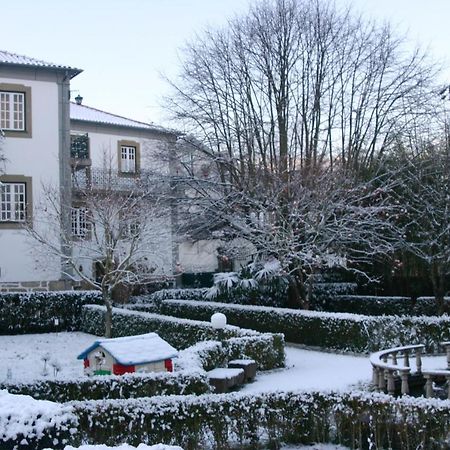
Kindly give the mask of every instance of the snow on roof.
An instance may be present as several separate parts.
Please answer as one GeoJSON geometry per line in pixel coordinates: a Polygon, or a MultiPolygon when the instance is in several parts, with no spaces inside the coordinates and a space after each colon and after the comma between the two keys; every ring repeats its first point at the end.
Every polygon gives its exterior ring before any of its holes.
{"type": "Polygon", "coordinates": [[[82,70],[73,67],[56,64],[33,58],[26,56],[13,53],[2,50],[0,50],[0,64],[16,65],[34,67],[39,67],[60,70],[65,70],[71,72],[71,78],[72,78],[82,72],[82,70]]]}
{"type": "Polygon", "coordinates": [[[81,105],[71,102],[70,107],[70,116],[71,120],[75,120],[87,122],[92,122],[102,124],[143,129],[153,131],[168,133],[173,133],[175,132],[156,125],[138,121],[90,107],[85,105],[81,105]]]}
{"type": "Polygon", "coordinates": [[[98,340],[78,356],[78,359],[85,359],[89,353],[98,347],[102,347],[116,359],[119,364],[128,365],[142,364],[159,361],[172,358],[178,356],[178,351],[160,337],[155,333],[149,333],[147,334],[109,339],[98,340]]]}

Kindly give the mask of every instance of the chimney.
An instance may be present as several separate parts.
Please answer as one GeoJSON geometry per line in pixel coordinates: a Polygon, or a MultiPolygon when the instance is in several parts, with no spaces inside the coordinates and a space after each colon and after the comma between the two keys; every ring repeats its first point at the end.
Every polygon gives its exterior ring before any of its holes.
{"type": "Polygon", "coordinates": [[[75,96],[75,101],[77,105],[81,105],[83,100],[83,97],[78,94],[76,98],[75,96]]]}

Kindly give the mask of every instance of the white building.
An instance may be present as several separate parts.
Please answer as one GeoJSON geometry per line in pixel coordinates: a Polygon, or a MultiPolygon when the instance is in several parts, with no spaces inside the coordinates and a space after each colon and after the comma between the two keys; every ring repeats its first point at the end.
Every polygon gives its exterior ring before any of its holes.
{"type": "MultiPolygon", "coordinates": [[[[78,257],[76,241],[87,238],[84,217],[86,210],[78,200],[78,195],[85,186],[101,185],[106,176],[120,190],[132,189],[159,176],[163,177],[176,172],[178,166],[172,162],[179,133],[157,126],[132,120],[84,105],[80,96],[70,103],[70,80],[82,72],[78,69],[46,62],[0,50],[0,127],[5,137],[0,144],[0,155],[7,157],[4,167],[0,166],[0,291],[69,289],[73,284],[63,268],[59,258],[52,257],[44,260],[36,244],[23,229],[25,223],[44,230],[44,221],[38,220],[47,210],[44,192],[50,185],[58,191],[57,208],[71,208],[71,222],[63,226],[74,235],[74,245],[67,247],[66,251],[78,257]]],[[[186,241],[180,244],[175,237],[176,207],[167,204],[167,213],[158,219],[157,228],[163,231],[149,252],[157,259],[150,261],[155,267],[155,278],[171,277],[182,268],[184,272],[211,272],[218,269],[217,248],[221,241],[186,241]]],[[[83,263],[83,272],[95,277],[96,263],[95,258],[89,264],[83,263]]],[[[60,234],[57,227],[50,232],[57,238],[60,234]]]]}
{"type": "Polygon", "coordinates": [[[1,185],[0,196],[0,290],[35,289],[55,289],[64,287],[60,261],[53,259],[43,266],[36,260],[33,251],[34,244],[22,229],[23,222],[33,223],[35,205],[43,201],[43,186],[51,184],[58,187],[60,192],[59,202],[65,203],[70,193],[70,164],[69,159],[70,133],[69,99],[70,91],[70,80],[81,72],[79,69],[57,65],[34,59],[0,51],[0,127],[3,131],[5,138],[2,143],[2,152],[7,159],[0,178],[1,185]]]}

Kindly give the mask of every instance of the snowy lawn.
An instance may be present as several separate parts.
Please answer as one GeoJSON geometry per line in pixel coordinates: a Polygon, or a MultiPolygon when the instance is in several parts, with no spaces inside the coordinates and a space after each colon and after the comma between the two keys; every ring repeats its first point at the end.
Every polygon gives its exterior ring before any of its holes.
{"type": "Polygon", "coordinates": [[[2,365],[0,369],[0,380],[3,381],[7,379],[9,369],[12,381],[22,381],[27,382],[41,378],[54,378],[55,366],[60,367],[56,377],[60,379],[65,379],[83,376],[83,362],[77,359],[78,355],[99,338],[89,334],[78,332],[62,332],[58,333],[0,336],[0,346],[2,357],[2,365]],[[48,373],[47,377],[43,377],[44,363],[43,357],[49,356],[46,366],[48,373]]]}
{"type": "MultiPolygon", "coordinates": [[[[286,369],[280,369],[268,372],[259,372],[254,382],[242,387],[242,392],[259,392],[275,390],[345,390],[353,386],[370,382],[372,372],[368,356],[362,356],[340,355],[303,349],[296,347],[286,346],[286,369]]],[[[54,365],[58,366],[59,370],[55,377],[64,379],[83,376],[83,362],[75,358],[99,337],[79,332],[56,333],[27,335],[0,336],[0,347],[2,355],[2,366],[0,370],[0,381],[6,380],[10,368],[11,380],[27,382],[43,377],[44,362],[43,357],[50,354],[50,358],[46,363],[48,374],[45,378],[55,378],[54,365]]],[[[445,357],[425,357],[423,367],[434,368],[446,368],[445,357]]]]}

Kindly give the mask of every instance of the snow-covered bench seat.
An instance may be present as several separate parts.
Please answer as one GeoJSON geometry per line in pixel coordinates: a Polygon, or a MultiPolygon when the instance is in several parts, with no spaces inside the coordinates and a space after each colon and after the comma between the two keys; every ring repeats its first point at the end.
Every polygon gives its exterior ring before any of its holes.
{"type": "Polygon", "coordinates": [[[207,375],[210,383],[215,389],[215,393],[226,393],[231,389],[235,387],[239,386],[244,383],[245,376],[244,369],[240,368],[217,368],[207,372],[207,375]]]}
{"type": "Polygon", "coordinates": [[[253,381],[256,375],[257,365],[254,359],[237,359],[235,360],[229,361],[228,366],[230,368],[239,368],[244,370],[244,374],[245,382],[253,381]]]}

